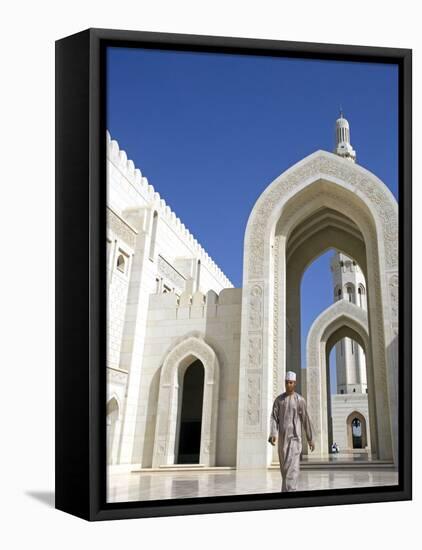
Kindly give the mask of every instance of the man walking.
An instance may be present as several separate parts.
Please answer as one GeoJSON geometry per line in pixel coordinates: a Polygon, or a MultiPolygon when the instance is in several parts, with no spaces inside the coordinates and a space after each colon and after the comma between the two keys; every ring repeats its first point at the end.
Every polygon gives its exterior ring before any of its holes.
{"type": "Polygon", "coordinates": [[[300,456],[302,449],[301,427],[303,426],[310,449],[313,451],[315,447],[314,440],[314,432],[311,421],[308,415],[305,400],[301,395],[295,392],[296,382],[296,374],[291,371],[287,371],[285,378],[285,387],[286,391],[278,396],[274,402],[271,415],[269,443],[274,446],[278,435],[278,451],[282,481],[282,492],[296,491],[300,468],[300,456]]]}

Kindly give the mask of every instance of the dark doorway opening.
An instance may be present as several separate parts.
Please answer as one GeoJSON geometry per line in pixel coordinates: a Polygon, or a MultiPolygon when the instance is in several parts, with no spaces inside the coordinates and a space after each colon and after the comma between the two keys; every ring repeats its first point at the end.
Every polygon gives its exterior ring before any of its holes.
{"type": "Polygon", "coordinates": [[[361,422],[358,418],[354,418],[352,421],[352,430],[353,448],[356,449],[361,449],[363,448],[362,443],[362,427],[361,422]]]}
{"type": "Polygon", "coordinates": [[[182,464],[192,464],[199,463],[200,454],[201,430],[203,401],[204,379],[204,369],[201,361],[195,360],[187,369],[184,375],[183,381],[181,407],[179,441],[177,463],[182,464]]]}

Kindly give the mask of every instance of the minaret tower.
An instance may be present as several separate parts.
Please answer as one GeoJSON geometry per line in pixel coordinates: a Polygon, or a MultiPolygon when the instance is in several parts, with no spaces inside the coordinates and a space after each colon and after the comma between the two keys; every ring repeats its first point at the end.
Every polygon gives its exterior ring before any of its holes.
{"type": "Polygon", "coordinates": [[[350,130],[348,121],[343,116],[342,110],[340,110],[340,117],[336,121],[336,147],[334,152],[338,155],[355,163],[356,157],[356,153],[351,145],[350,140],[350,130]]]}
{"type": "MultiPolygon", "coordinates": [[[[360,345],[350,338],[344,338],[336,344],[336,356],[337,394],[367,393],[367,385],[366,364],[365,355],[360,345]]],[[[333,279],[334,295],[334,301],[344,299],[358,306],[367,310],[366,291],[366,283],[365,278],[359,266],[354,260],[342,253],[336,252],[331,260],[331,270],[333,279]]]]}

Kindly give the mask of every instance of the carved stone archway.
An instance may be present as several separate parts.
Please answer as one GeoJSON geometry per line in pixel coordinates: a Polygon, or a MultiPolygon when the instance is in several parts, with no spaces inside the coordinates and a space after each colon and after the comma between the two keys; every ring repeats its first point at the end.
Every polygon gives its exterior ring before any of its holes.
{"type": "Polygon", "coordinates": [[[197,336],[190,336],[177,344],[167,355],[161,368],[159,392],[152,466],[157,467],[164,465],[170,465],[175,464],[177,431],[183,377],[186,370],[195,360],[199,359],[204,367],[204,388],[202,413],[200,453],[199,463],[208,466],[214,466],[216,459],[216,437],[218,409],[219,379],[219,362],[214,350],[201,338],[197,336]]]}
{"type": "Polygon", "coordinates": [[[359,165],[324,151],[317,151],[282,174],[264,190],[255,205],[249,218],[245,235],[242,304],[241,348],[239,379],[239,404],[237,450],[237,468],[264,467],[271,463],[272,453],[267,442],[271,409],[274,397],[283,390],[282,386],[288,354],[287,341],[288,323],[286,307],[289,290],[287,283],[289,265],[288,252],[292,237],[298,228],[305,235],[310,220],[321,214],[321,220],[316,227],[327,228],[313,257],[329,248],[334,247],[355,258],[365,272],[368,302],[370,349],[374,366],[373,373],[377,414],[378,449],[380,458],[391,459],[397,457],[397,349],[393,342],[398,331],[397,299],[398,275],[398,213],[397,202],[387,187],[374,175],[359,165]],[[339,239],[334,246],[329,231],[339,239]]]}
{"type": "MultiPolygon", "coordinates": [[[[356,260],[366,275],[366,266],[365,245],[363,237],[357,226],[344,215],[327,208],[321,208],[311,217],[298,225],[289,236],[286,248],[286,279],[285,308],[286,322],[290,332],[286,338],[286,370],[291,370],[297,373],[297,392],[303,391],[301,380],[301,323],[300,319],[301,311],[301,284],[304,273],[310,264],[320,255],[333,248],[342,252],[356,260]]],[[[280,237],[276,235],[275,255],[280,256],[279,246],[280,237]]],[[[275,273],[275,279],[278,285],[279,274],[275,273]]],[[[278,378],[274,364],[274,379],[278,378]]]]}
{"type": "Polygon", "coordinates": [[[353,432],[352,421],[357,417],[361,423],[362,443],[362,449],[366,448],[368,443],[367,440],[367,424],[365,416],[357,411],[353,411],[348,417],[346,421],[347,429],[347,434],[348,450],[353,450],[353,432]]]}
{"type": "Polygon", "coordinates": [[[316,432],[315,442],[316,446],[314,456],[321,457],[327,457],[329,453],[328,428],[328,412],[327,408],[329,397],[328,393],[327,364],[330,351],[339,339],[346,337],[352,337],[365,350],[368,374],[368,402],[370,413],[371,431],[371,449],[376,454],[378,446],[377,434],[376,411],[374,405],[374,396],[375,392],[372,373],[373,369],[368,330],[367,311],[345,300],[339,300],[319,315],[312,325],[307,338],[306,397],[310,416],[316,432]]]}

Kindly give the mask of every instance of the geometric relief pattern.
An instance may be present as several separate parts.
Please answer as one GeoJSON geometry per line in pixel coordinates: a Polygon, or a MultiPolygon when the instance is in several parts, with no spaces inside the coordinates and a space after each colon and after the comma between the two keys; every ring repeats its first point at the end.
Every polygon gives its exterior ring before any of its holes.
{"type": "Polygon", "coordinates": [[[213,380],[214,372],[213,366],[216,359],[214,351],[202,340],[197,337],[189,337],[178,344],[168,355],[165,361],[166,369],[163,365],[163,374],[164,378],[163,383],[168,384],[174,379],[173,376],[175,369],[182,359],[188,355],[192,355],[198,358],[202,363],[204,365],[206,378],[204,382],[206,383],[213,380]]]}
{"type": "Polygon", "coordinates": [[[186,281],[184,277],[177,271],[175,270],[173,266],[166,261],[160,254],[158,257],[157,265],[159,274],[165,277],[171,281],[179,290],[184,290],[185,285],[186,281]]]}
{"type": "Polygon", "coordinates": [[[244,420],[246,431],[251,435],[261,431],[261,395],[263,356],[262,344],[263,340],[262,332],[263,324],[263,284],[259,283],[254,283],[250,290],[249,297],[249,304],[248,362],[246,376],[246,397],[245,420],[244,420]]]}
{"type": "Polygon", "coordinates": [[[392,320],[397,321],[399,312],[399,286],[398,288],[399,283],[398,274],[393,274],[389,280],[390,296],[391,306],[392,320]]]}
{"type": "Polygon", "coordinates": [[[137,233],[123,220],[118,216],[109,208],[107,208],[107,227],[111,229],[119,238],[127,244],[133,249],[135,246],[137,233]]]}
{"type": "Polygon", "coordinates": [[[251,288],[250,297],[249,320],[249,330],[260,330],[262,327],[262,302],[263,290],[262,285],[256,284],[251,288]]]}
{"type": "Polygon", "coordinates": [[[278,336],[279,314],[279,263],[280,241],[280,236],[276,236],[274,246],[274,289],[273,312],[273,398],[277,397],[279,389],[279,380],[278,349],[279,343],[278,336]]]}
{"type": "Polygon", "coordinates": [[[249,340],[249,369],[260,369],[262,365],[262,337],[259,333],[259,335],[250,335],[249,340]]]}
{"type": "Polygon", "coordinates": [[[255,427],[260,425],[260,414],[261,392],[261,378],[259,374],[248,374],[247,381],[247,391],[246,414],[246,425],[255,427]]]}
{"type": "Polygon", "coordinates": [[[333,176],[342,180],[361,193],[374,208],[382,225],[386,262],[388,268],[397,267],[397,242],[398,220],[397,211],[394,205],[394,201],[388,189],[372,174],[358,166],[350,164],[330,153],[319,152],[314,157],[302,163],[297,167],[289,170],[262,194],[255,206],[254,216],[251,222],[251,229],[249,235],[249,266],[248,274],[250,279],[263,277],[264,271],[264,260],[265,238],[269,213],[273,212],[277,205],[283,202],[287,194],[306,180],[314,176],[327,177],[333,176]]]}

